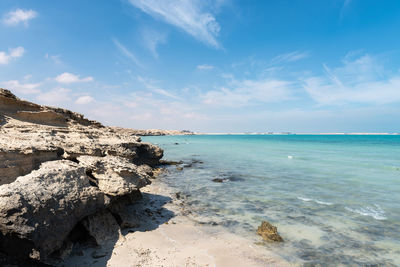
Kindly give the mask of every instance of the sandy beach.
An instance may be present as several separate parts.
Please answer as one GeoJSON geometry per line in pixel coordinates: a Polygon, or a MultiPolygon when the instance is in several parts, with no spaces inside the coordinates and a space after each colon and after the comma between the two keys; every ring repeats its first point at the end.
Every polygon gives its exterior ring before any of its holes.
{"type": "Polygon", "coordinates": [[[269,253],[267,249],[261,245],[254,244],[247,240],[228,232],[220,226],[202,225],[198,223],[189,215],[190,211],[184,203],[184,199],[175,194],[160,181],[161,177],[154,180],[152,184],[142,189],[143,199],[138,203],[131,206],[132,212],[143,213],[140,217],[140,226],[120,232],[118,238],[99,248],[89,247],[84,246],[75,248],[70,257],[59,266],[166,266],[279,266],[291,266],[286,262],[269,253]]]}

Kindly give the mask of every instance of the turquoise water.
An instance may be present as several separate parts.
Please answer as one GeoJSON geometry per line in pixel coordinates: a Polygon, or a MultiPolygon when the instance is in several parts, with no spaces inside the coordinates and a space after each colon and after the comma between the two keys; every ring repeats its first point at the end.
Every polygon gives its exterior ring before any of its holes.
{"type": "Polygon", "coordinates": [[[205,223],[217,223],[226,227],[231,231],[255,241],[260,240],[254,231],[262,220],[267,220],[278,227],[279,232],[286,241],[282,244],[264,244],[270,249],[289,261],[306,265],[400,266],[400,136],[275,135],[206,135],[202,136],[178,136],[144,137],[143,140],[157,144],[165,150],[165,159],[194,163],[180,171],[174,166],[169,167],[169,174],[162,179],[175,190],[188,196],[188,202],[205,223]],[[212,182],[216,178],[225,179],[223,183],[212,182]]]}

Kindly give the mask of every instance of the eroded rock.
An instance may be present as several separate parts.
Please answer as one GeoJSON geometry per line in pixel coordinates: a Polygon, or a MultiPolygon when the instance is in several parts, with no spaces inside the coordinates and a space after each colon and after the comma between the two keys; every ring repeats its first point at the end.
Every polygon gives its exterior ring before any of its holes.
{"type": "Polygon", "coordinates": [[[108,210],[104,210],[93,215],[90,215],[82,221],[83,226],[87,229],[88,233],[93,237],[98,245],[106,245],[109,243],[114,243],[119,238],[120,232],[120,228],[116,220],[112,214],[108,210]]]}
{"type": "Polygon", "coordinates": [[[125,206],[133,203],[141,197],[139,189],[150,183],[149,178],[156,173],[153,168],[159,164],[163,154],[163,150],[151,144],[142,142],[136,130],[111,127],[106,127],[95,121],[86,119],[83,115],[59,108],[43,106],[19,99],[8,90],[0,88],[0,253],[23,261],[31,259],[53,263],[53,258],[65,258],[71,251],[74,243],[87,238],[101,245],[118,238],[121,227],[134,227],[138,225],[138,216],[127,216],[125,206]]]}
{"type": "Polygon", "coordinates": [[[267,221],[263,221],[261,225],[258,227],[257,232],[263,239],[263,240],[271,242],[283,242],[283,238],[279,235],[277,231],[277,227],[276,227],[272,225],[268,222],[267,221]]]}
{"type": "Polygon", "coordinates": [[[19,177],[11,184],[0,186],[0,250],[10,255],[21,257],[32,257],[43,260],[53,252],[61,248],[65,239],[76,224],[85,217],[96,212],[109,204],[109,198],[96,187],[90,185],[89,181],[84,168],[73,162],[64,160],[43,163],[40,168],[25,176],[19,177]]]}
{"type": "Polygon", "coordinates": [[[86,156],[79,156],[77,159],[82,166],[86,167],[87,173],[92,176],[96,181],[97,185],[101,191],[110,196],[120,196],[127,195],[136,190],[150,183],[149,177],[146,172],[134,164],[129,162],[126,158],[122,158],[113,156],[100,157],[86,156]]]}

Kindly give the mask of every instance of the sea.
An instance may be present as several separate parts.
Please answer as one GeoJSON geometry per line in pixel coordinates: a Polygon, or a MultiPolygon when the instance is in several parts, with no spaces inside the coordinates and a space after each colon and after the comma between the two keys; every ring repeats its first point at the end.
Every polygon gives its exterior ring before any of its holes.
{"type": "Polygon", "coordinates": [[[400,266],[400,135],[194,135],[192,136],[162,136],[142,137],[143,141],[150,142],[164,148],[164,159],[174,161],[183,161],[181,165],[169,167],[162,179],[172,189],[185,197],[193,212],[197,214],[200,223],[219,225],[238,235],[247,238],[256,245],[265,247],[277,255],[292,263],[305,266],[400,266]],[[278,227],[278,232],[285,239],[283,243],[261,242],[261,237],[256,234],[256,229],[264,219],[278,227]]]}

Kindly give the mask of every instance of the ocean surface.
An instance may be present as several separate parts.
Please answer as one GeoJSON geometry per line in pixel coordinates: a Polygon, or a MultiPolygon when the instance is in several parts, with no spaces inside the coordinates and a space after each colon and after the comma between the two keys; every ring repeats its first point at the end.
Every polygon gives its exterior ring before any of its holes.
{"type": "Polygon", "coordinates": [[[177,192],[187,196],[187,202],[203,223],[218,224],[267,248],[290,262],[313,266],[335,266],[340,265],[363,266],[400,266],[400,136],[371,135],[367,136],[335,135],[199,135],[197,136],[177,136],[143,137],[143,140],[159,145],[165,152],[164,159],[184,162],[182,171],[175,166],[168,167],[168,173],[162,179],[177,192]],[[277,227],[285,242],[281,244],[260,243],[261,238],[254,232],[263,220],[267,220],[277,227]],[[223,179],[223,183],[213,182],[215,178],[223,179]]]}

